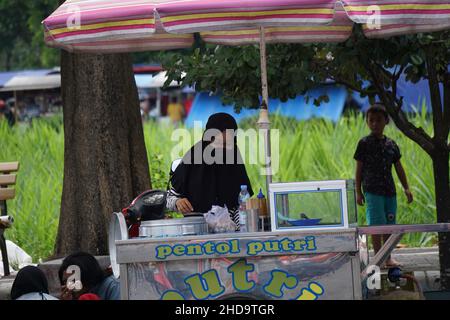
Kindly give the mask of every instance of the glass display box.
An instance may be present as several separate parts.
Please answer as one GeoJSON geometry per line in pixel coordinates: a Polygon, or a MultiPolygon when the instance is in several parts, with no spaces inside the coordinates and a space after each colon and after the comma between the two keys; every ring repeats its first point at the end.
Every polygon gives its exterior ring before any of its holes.
{"type": "Polygon", "coordinates": [[[357,226],[357,210],[354,180],[332,180],[328,181],[293,182],[285,183],[273,183],[269,185],[269,198],[271,213],[271,231],[290,231],[300,229],[312,229],[316,230],[339,229],[346,229],[357,226]]]}

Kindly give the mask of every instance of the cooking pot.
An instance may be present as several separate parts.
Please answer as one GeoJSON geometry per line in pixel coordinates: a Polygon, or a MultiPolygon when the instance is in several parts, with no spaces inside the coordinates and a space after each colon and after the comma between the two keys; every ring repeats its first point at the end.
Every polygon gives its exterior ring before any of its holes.
{"type": "Polygon", "coordinates": [[[157,238],[176,237],[187,236],[202,235],[208,233],[208,227],[205,218],[202,216],[192,216],[183,218],[156,220],[142,221],[139,230],[139,237],[157,238]]]}

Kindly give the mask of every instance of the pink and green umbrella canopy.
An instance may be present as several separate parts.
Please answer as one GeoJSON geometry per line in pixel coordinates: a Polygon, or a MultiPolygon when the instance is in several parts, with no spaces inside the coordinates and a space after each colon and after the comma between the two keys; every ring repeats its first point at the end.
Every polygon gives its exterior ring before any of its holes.
{"type": "Polygon", "coordinates": [[[185,48],[192,45],[194,32],[200,32],[206,42],[221,43],[229,45],[239,45],[259,42],[259,27],[265,27],[267,42],[329,42],[344,41],[350,35],[353,23],[363,24],[367,37],[382,37],[410,33],[443,30],[450,27],[450,1],[440,0],[276,0],[128,0],[121,1],[101,0],[68,0],[43,22],[46,33],[46,41],[49,45],[72,51],[91,52],[118,52],[185,48]]]}

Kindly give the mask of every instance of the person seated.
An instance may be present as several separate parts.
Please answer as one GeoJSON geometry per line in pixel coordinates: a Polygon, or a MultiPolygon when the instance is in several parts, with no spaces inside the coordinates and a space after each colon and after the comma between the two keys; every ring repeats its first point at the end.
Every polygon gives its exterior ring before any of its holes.
{"type": "Polygon", "coordinates": [[[102,300],[120,300],[120,283],[115,277],[102,270],[98,262],[95,257],[88,253],[83,252],[79,252],[67,256],[63,261],[58,273],[59,279],[62,286],[62,292],[61,299],[66,300],[78,300],[83,294],[90,293],[96,295],[102,300]],[[78,266],[80,271],[79,280],[81,283],[81,289],[76,288],[76,282],[74,287],[73,283],[67,283],[68,279],[70,281],[69,277],[75,275],[67,270],[70,266],[78,266]]]}
{"type": "Polygon", "coordinates": [[[58,300],[57,298],[50,295],[49,294],[47,278],[46,277],[42,270],[37,267],[33,266],[26,266],[19,271],[13,283],[10,296],[12,300],[58,300]]]}
{"type": "Polygon", "coordinates": [[[236,121],[229,113],[215,113],[209,117],[201,140],[197,143],[186,153],[170,179],[171,187],[167,195],[166,208],[170,211],[177,211],[184,214],[192,212],[207,213],[214,204],[229,209],[230,217],[236,224],[236,231],[240,231],[239,222],[239,204],[238,200],[242,185],[247,185],[251,197],[253,192],[247,172],[237,144],[237,133],[238,127],[236,121]]]}

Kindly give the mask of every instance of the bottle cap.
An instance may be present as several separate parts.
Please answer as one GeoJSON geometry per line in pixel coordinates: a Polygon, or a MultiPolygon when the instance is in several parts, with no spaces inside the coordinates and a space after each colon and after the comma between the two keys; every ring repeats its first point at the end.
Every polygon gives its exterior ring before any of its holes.
{"type": "Polygon", "coordinates": [[[243,190],[247,189],[247,185],[242,185],[240,186],[241,190],[243,190]]]}
{"type": "Polygon", "coordinates": [[[265,197],[263,193],[262,194],[262,190],[260,187],[259,194],[257,196],[258,199],[264,199],[265,197]]]}

